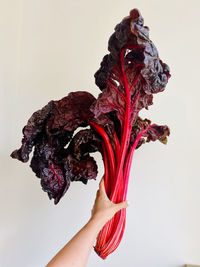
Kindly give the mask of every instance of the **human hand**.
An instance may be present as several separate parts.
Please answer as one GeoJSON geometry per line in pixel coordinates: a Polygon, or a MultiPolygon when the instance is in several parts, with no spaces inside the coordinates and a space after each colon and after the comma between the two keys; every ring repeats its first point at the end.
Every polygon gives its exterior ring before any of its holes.
{"type": "Polygon", "coordinates": [[[115,214],[117,212],[124,208],[127,208],[130,202],[126,201],[116,204],[110,201],[108,197],[107,196],[104,185],[104,178],[103,176],[100,182],[99,187],[99,188],[97,192],[95,202],[93,206],[91,219],[94,218],[99,220],[102,221],[103,225],[112,218],[115,214]]]}

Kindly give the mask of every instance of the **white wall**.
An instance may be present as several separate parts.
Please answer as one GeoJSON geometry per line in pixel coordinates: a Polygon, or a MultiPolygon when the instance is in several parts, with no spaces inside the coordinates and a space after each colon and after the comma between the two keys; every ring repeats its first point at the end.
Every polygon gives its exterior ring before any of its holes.
{"type": "MultiPolygon", "coordinates": [[[[39,181],[28,166],[9,157],[12,150],[19,147],[22,136],[21,130],[32,113],[43,106],[51,99],[60,99],[71,91],[86,90],[97,96],[99,91],[95,85],[93,75],[98,68],[102,58],[107,52],[107,42],[115,25],[135,7],[139,8],[150,30],[151,38],[158,48],[161,58],[170,65],[172,76],[165,92],[155,96],[153,106],[143,115],[155,122],[169,125],[172,131],[167,147],[159,143],[146,144],[135,153],[131,174],[128,195],[131,205],[128,209],[126,230],[120,247],[103,262],[93,251],[87,266],[163,267],[179,267],[186,263],[200,264],[200,201],[199,132],[200,128],[199,111],[199,79],[200,75],[199,60],[200,34],[199,30],[200,24],[199,14],[200,4],[199,0],[169,0],[165,1],[153,0],[100,0],[73,0],[1,0],[0,5],[0,88],[1,109],[0,140],[1,187],[0,200],[0,267],[18,266],[23,267],[43,267],[49,260],[83,225],[89,217],[97,188],[99,182],[91,181],[87,186],[74,182],[65,196],[57,206],[50,202],[46,194],[41,190],[39,181]]],[[[103,166],[98,154],[99,170],[98,181],[103,173],[103,166]]]]}

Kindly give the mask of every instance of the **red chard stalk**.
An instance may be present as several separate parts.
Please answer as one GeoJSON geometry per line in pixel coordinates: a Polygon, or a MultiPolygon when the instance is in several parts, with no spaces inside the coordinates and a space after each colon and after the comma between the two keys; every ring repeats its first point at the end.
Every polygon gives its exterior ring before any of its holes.
{"type": "MultiPolygon", "coordinates": [[[[34,112],[23,129],[23,136],[21,148],[12,152],[11,157],[26,163],[34,146],[34,151],[30,166],[40,180],[42,188],[56,205],[69,187],[72,181],[80,181],[86,184],[91,179],[96,179],[97,173],[97,165],[90,153],[100,151],[104,162],[105,172],[104,176],[107,195],[112,202],[117,203],[126,200],[131,165],[134,151],[146,142],[158,140],[165,144],[170,133],[169,128],[165,125],[160,126],[140,117],[139,112],[143,109],[153,104],[153,95],[164,90],[170,76],[168,65],[162,62],[155,46],[149,38],[149,28],[143,25],[143,19],[138,9],[134,9],[116,27],[109,40],[108,46],[109,54],[105,55],[98,70],[95,74],[96,85],[100,88],[101,92],[97,99],[89,93],[83,91],[73,92],[58,101],[51,101],[39,111],[34,112]],[[89,126],[89,129],[80,130],[77,134],[73,134],[77,128],[89,126]]],[[[118,247],[123,236],[126,218],[126,210],[122,209],[104,227],[99,233],[94,250],[103,260],[118,247]]]]}

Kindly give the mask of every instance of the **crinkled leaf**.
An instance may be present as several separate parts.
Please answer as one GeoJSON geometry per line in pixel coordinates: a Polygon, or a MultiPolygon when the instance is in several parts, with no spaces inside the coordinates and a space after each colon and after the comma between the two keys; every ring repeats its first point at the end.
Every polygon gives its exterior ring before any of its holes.
{"type": "Polygon", "coordinates": [[[96,83],[102,91],[98,98],[94,103],[91,108],[97,118],[102,113],[108,113],[114,110],[117,114],[118,118],[122,124],[124,120],[128,96],[126,90],[127,86],[130,93],[132,110],[134,116],[143,108],[148,109],[148,106],[153,104],[153,93],[157,93],[163,91],[170,76],[168,66],[160,60],[157,49],[153,43],[149,38],[149,28],[143,25],[143,19],[138,10],[134,9],[129,16],[125,18],[115,27],[115,31],[109,39],[108,50],[111,52],[103,58],[100,69],[95,74],[96,83]]]}
{"type": "Polygon", "coordinates": [[[23,162],[27,162],[29,159],[29,155],[32,151],[32,147],[37,143],[37,138],[41,132],[45,130],[44,129],[47,119],[51,116],[51,112],[53,108],[53,101],[50,101],[48,104],[41,109],[33,113],[33,114],[29,120],[28,119],[27,125],[23,128],[22,132],[24,136],[22,140],[22,145],[20,149],[16,150],[15,150],[11,153],[11,157],[19,160],[23,162]]]}
{"type": "Polygon", "coordinates": [[[54,147],[51,147],[47,142],[46,144],[46,139],[43,138],[35,147],[33,156],[31,160],[30,166],[35,173],[37,177],[41,179],[41,185],[43,190],[48,193],[48,195],[50,199],[54,198],[54,202],[56,205],[69,187],[70,183],[70,179],[66,174],[66,173],[63,162],[60,158],[62,153],[58,155],[55,151],[54,147]]]}
{"type": "Polygon", "coordinates": [[[58,132],[63,131],[62,130],[71,132],[75,130],[80,126],[84,127],[88,125],[88,121],[91,118],[92,114],[89,109],[89,108],[94,101],[95,101],[95,97],[91,94],[87,92],[83,91],[76,91],[78,92],[73,92],[69,93],[67,97],[62,98],[61,100],[55,101],[54,102],[54,108],[52,114],[52,115],[48,120],[46,124],[46,130],[47,134],[51,136],[51,135],[58,134],[58,132]]]}
{"type": "MultiPolygon", "coordinates": [[[[32,151],[32,147],[35,146],[33,155],[30,166],[35,173],[41,180],[41,185],[43,190],[48,193],[49,198],[55,198],[55,205],[67,190],[70,184],[70,180],[82,180],[85,184],[88,178],[89,179],[95,178],[97,174],[97,166],[93,158],[89,157],[89,153],[97,150],[96,143],[98,138],[95,137],[95,133],[83,132],[85,133],[85,137],[78,141],[77,137],[82,135],[80,134],[72,139],[73,133],[79,126],[83,127],[88,125],[88,120],[90,120],[94,117],[89,108],[95,99],[90,93],[81,91],[71,93],[67,96],[57,101],[51,101],[43,108],[34,113],[28,121],[26,126],[23,129],[24,136],[22,140],[22,144],[21,148],[12,152],[11,157],[15,158],[24,162],[28,161],[30,152],[32,151]],[[72,140],[72,143],[68,150],[64,147],[72,140]],[[83,150],[88,149],[87,153],[83,150]],[[91,170],[83,170],[88,168],[91,170]]],[[[99,122],[105,125],[105,126],[109,124],[109,119],[101,115],[99,122]]]]}
{"type": "Polygon", "coordinates": [[[167,142],[167,136],[171,135],[170,134],[170,128],[169,130],[168,126],[164,125],[161,126],[157,125],[152,125],[154,126],[150,127],[146,133],[147,138],[146,142],[154,141],[158,140],[164,144],[168,143],[167,142]]]}
{"type": "Polygon", "coordinates": [[[95,179],[97,175],[97,165],[94,159],[88,154],[90,153],[98,151],[101,139],[98,138],[93,130],[87,129],[86,130],[82,130],[80,131],[74,136],[67,149],[67,155],[65,169],[70,173],[70,177],[71,181],[81,181],[86,184],[89,179],[95,179]]]}
{"type": "Polygon", "coordinates": [[[171,135],[170,134],[170,130],[167,125],[162,125],[160,126],[156,124],[151,124],[151,121],[147,119],[142,120],[139,116],[137,116],[132,127],[131,135],[130,140],[130,144],[133,145],[138,135],[140,135],[144,130],[145,132],[141,137],[136,147],[137,149],[143,144],[146,142],[154,141],[158,140],[164,144],[168,143],[167,142],[167,136],[171,135]],[[146,132],[145,130],[146,128],[146,132]]]}

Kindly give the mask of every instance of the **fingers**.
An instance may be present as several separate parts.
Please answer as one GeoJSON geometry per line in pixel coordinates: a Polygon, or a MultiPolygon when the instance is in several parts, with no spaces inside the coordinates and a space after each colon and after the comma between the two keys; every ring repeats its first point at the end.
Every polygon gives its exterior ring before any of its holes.
{"type": "Polygon", "coordinates": [[[98,189],[96,193],[96,199],[100,194],[100,190],[98,189]]]}
{"type": "Polygon", "coordinates": [[[104,175],[103,175],[100,181],[99,186],[103,183],[104,185],[104,175]]]}
{"type": "Polygon", "coordinates": [[[104,195],[104,191],[106,194],[104,184],[104,176],[103,176],[99,184],[99,188],[96,193],[96,198],[97,198],[103,193],[104,195]]]}
{"type": "Polygon", "coordinates": [[[122,210],[120,209],[127,208],[130,204],[130,202],[129,201],[126,201],[116,204],[115,205],[117,211],[122,210]]]}
{"type": "Polygon", "coordinates": [[[99,184],[99,190],[104,193],[106,194],[104,182],[104,176],[103,176],[99,184]]]}

